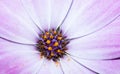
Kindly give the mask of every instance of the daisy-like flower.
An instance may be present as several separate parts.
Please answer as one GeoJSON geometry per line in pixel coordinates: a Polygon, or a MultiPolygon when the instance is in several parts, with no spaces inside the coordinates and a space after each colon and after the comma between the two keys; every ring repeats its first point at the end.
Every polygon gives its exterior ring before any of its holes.
{"type": "Polygon", "coordinates": [[[0,0],[0,74],[75,74],[73,73],[80,74],[120,74],[120,18],[120,0],[0,0]]]}

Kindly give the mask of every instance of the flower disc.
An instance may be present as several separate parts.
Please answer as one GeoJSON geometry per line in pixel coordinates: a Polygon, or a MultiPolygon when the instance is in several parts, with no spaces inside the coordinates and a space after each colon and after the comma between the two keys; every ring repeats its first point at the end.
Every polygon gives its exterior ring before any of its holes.
{"type": "Polygon", "coordinates": [[[62,30],[57,30],[51,29],[48,31],[44,31],[43,33],[39,34],[39,38],[40,37],[37,41],[37,49],[40,53],[42,57],[43,55],[46,59],[55,61],[55,62],[59,60],[59,59],[64,57],[65,54],[66,56],[66,50],[68,49],[67,46],[68,42],[69,44],[69,40],[65,38],[67,37],[62,34],[62,30]]]}

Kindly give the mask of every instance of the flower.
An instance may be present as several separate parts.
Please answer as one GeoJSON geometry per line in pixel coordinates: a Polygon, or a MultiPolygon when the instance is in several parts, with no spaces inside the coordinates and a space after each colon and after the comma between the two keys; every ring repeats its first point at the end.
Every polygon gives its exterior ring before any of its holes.
{"type": "Polygon", "coordinates": [[[120,38],[120,17],[119,19],[120,13],[120,0],[84,0],[63,0],[65,1],[57,0],[10,0],[12,1],[5,0],[1,0],[0,3],[0,74],[75,74],[73,73],[80,74],[119,74],[120,64],[120,44],[119,46],[120,41],[119,36],[120,38]],[[53,54],[48,54],[48,53],[52,53],[53,54]]]}

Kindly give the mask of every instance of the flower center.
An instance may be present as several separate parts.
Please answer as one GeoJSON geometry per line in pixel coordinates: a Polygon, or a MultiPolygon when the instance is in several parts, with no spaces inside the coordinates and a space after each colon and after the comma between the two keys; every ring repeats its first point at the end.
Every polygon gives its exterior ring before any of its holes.
{"type": "Polygon", "coordinates": [[[62,58],[66,55],[66,51],[68,48],[67,49],[67,45],[69,42],[70,41],[65,38],[67,37],[62,34],[62,30],[58,30],[50,29],[49,31],[45,31],[41,34],[39,34],[40,39],[37,41],[37,49],[40,53],[40,56],[44,56],[46,59],[55,61],[56,62],[61,58],[62,58]]]}

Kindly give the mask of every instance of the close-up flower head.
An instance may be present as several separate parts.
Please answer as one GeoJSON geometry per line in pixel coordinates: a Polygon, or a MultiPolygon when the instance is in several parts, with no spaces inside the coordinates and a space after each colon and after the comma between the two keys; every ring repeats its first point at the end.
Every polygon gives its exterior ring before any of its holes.
{"type": "Polygon", "coordinates": [[[120,0],[0,0],[0,74],[120,74],[120,0]]]}

